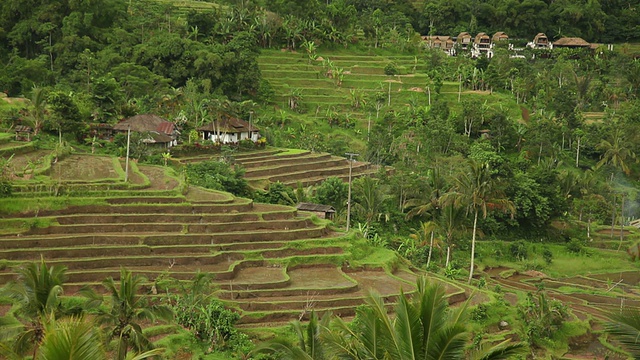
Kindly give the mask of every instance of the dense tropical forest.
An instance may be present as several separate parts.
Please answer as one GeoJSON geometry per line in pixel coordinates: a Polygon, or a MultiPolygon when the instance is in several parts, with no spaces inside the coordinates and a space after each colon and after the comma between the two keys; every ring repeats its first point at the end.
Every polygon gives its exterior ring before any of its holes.
{"type": "MultiPolygon", "coordinates": [[[[286,205],[309,202],[331,205],[337,213],[330,226],[341,232],[349,219],[354,235],[371,247],[396,252],[407,267],[498,294],[504,293],[499,284],[489,290],[484,276],[473,275],[478,268],[508,266],[564,278],[607,268],[638,270],[625,251],[636,260],[639,246],[630,222],[639,217],[640,79],[640,1],[636,0],[422,0],[242,0],[194,1],[134,0],[3,0],[0,7],[0,134],[28,124],[39,147],[54,151],[54,162],[73,153],[96,153],[136,159],[140,164],[174,166],[187,184],[231,193],[263,203],[286,205]],[[249,120],[259,127],[267,146],[329,153],[340,156],[350,153],[380,169],[376,176],[353,179],[353,188],[336,176],[314,186],[286,186],[279,182],[253,188],[243,176],[246,170],[230,161],[255,144],[225,146],[200,139],[196,129],[225,115],[249,120]],[[142,137],[133,134],[130,149],[123,134],[110,141],[97,138],[91,129],[149,112],[170,120],[180,128],[179,144],[168,152],[148,146],[142,137]],[[467,50],[452,56],[428,47],[421,35],[455,36],[464,31],[471,33],[505,31],[513,47],[496,43],[492,58],[472,57],[467,50]],[[580,37],[595,45],[589,48],[541,50],[524,47],[539,32],[551,38],[580,37]],[[218,154],[225,160],[183,165],[173,158],[206,152],[218,154]],[[326,83],[327,88],[313,88],[313,81],[326,83]],[[347,197],[353,196],[349,215],[347,197]]],[[[592,319],[569,322],[568,307],[546,295],[543,283],[511,307],[505,299],[488,304],[464,303],[448,311],[444,287],[418,278],[411,301],[401,295],[389,317],[382,296],[371,295],[350,323],[313,313],[307,326],[295,321],[292,332],[273,330],[287,340],[260,333],[250,337],[233,326],[240,316],[212,298],[205,273],[192,280],[171,285],[175,293],[162,299],[141,294],[145,280],[122,268],[119,281],[110,278],[99,284],[102,295],[84,288],[80,297],[62,298],[65,268],[47,265],[44,260],[18,267],[19,280],[0,290],[0,304],[18,304],[13,316],[0,316],[0,356],[18,359],[143,358],[163,355],[150,347],[152,335],[142,328],[157,319],[177,323],[191,334],[164,345],[177,356],[176,348],[192,348],[193,358],[408,359],[432,357],[494,359],[554,357],[570,346],[569,334],[592,331],[592,319]],[[487,338],[483,329],[504,318],[520,326],[517,338],[487,338]],[[67,354],[71,339],[82,339],[83,357],[67,354]]],[[[633,340],[640,327],[620,325],[638,317],[632,312],[608,318],[598,334],[607,333],[631,355],[638,356],[633,340]]],[[[0,197],[19,207],[20,179],[11,171],[12,153],[0,156],[0,197]]],[[[621,349],[607,349],[617,357],[621,349]]]]}

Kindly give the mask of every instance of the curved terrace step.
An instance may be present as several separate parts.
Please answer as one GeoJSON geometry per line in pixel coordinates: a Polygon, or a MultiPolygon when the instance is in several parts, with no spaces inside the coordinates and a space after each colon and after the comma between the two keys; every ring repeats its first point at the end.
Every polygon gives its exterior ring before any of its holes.
{"type": "Polygon", "coordinates": [[[61,225],[104,224],[126,224],[167,223],[200,224],[235,222],[270,220],[281,220],[292,219],[296,214],[296,209],[291,209],[262,214],[253,212],[246,212],[219,214],[185,214],[95,214],[65,215],[55,217],[55,220],[61,225]]]}
{"type": "MultiPolygon", "coordinates": [[[[329,167],[317,169],[304,170],[295,172],[282,174],[268,177],[269,182],[281,182],[288,183],[294,181],[303,180],[316,177],[323,177],[325,178],[344,175],[348,176],[349,170],[349,165],[345,163],[345,165],[329,167]]],[[[359,163],[352,166],[352,173],[357,173],[363,170],[368,170],[372,165],[368,163],[359,163]]],[[[257,179],[250,179],[255,180],[257,179]]]]}
{"type": "Polygon", "coordinates": [[[285,155],[256,161],[252,160],[240,162],[240,163],[248,174],[268,167],[274,167],[288,165],[304,164],[308,162],[319,161],[329,159],[333,156],[327,153],[308,153],[306,154],[299,154],[295,156],[285,156],[285,155]]]}
{"type": "Polygon", "coordinates": [[[150,233],[177,233],[200,234],[223,233],[265,230],[279,230],[300,229],[312,226],[311,220],[300,218],[297,219],[264,221],[261,220],[253,221],[193,224],[187,223],[125,223],[111,224],[107,223],[93,224],[79,224],[52,226],[44,228],[37,228],[26,231],[23,235],[90,234],[115,233],[129,233],[133,234],[150,233]]]}
{"type": "Polygon", "coordinates": [[[299,229],[263,231],[241,231],[230,233],[204,234],[162,233],[146,234],[85,234],[72,236],[50,235],[28,236],[5,236],[0,238],[0,248],[5,249],[35,248],[42,247],[59,247],[117,245],[138,245],[159,246],[176,244],[193,245],[246,243],[272,241],[287,241],[308,238],[317,238],[328,234],[328,229],[323,225],[299,229]]]}
{"type": "Polygon", "coordinates": [[[322,169],[331,169],[331,168],[347,166],[348,164],[347,160],[342,158],[329,156],[318,159],[309,159],[304,162],[296,162],[292,164],[288,164],[270,167],[264,167],[248,170],[245,174],[245,178],[250,179],[256,179],[277,176],[287,176],[290,174],[298,173],[304,171],[308,171],[322,169]]]}

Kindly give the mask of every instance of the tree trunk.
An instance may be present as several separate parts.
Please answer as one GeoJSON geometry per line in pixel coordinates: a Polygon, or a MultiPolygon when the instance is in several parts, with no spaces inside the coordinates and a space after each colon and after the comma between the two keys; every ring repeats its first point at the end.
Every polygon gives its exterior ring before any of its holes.
{"type": "Polygon", "coordinates": [[[618,252],[621,249],[624,237],[624,205],[625,201],[624,196],[623,194],[621,201],[621,211],[620,230],[620,241],[619,246],[617,250],[618,252]]]}
{"type": "Polygon", "coordinates": [[[615,216],[616,212],[616,205],[615,196],[614,196],[612,208],[612,214],[611,227],[611,231],[610,238],[612,239],[614,236],[615,216]]]}
{"type": "Polygon", "coordinates": [[[447,252],[446,263],[445,268],[448,268],[449,267],[450,259],[450,252],[451,248],[448,244],[447,248],[447,252]]]}
{"type": "Polygon", "coordinates": [[[476,237],[477,227],[478,211],[476,208],[474,215],[474,219],[472,237],[471,258],[469,276],[468,283],[470,284],[472,280],[474,269],[475,251],[475,247],[476,237]]]}
{"type": "Polygon", "coordinates": [[[580,142],[581,138],[579,136],[577,139],[576,162],[576,167],[579,167],[579,160],[580,146],[580,142]]]}
{"type": "Polygon", "coordinates": [[[427,262],[427,269],[429,268],[432,255],[433,246],[434,238],[434,233],[435,232],[431,231],[430,240],[430,245],[427,262]]]}

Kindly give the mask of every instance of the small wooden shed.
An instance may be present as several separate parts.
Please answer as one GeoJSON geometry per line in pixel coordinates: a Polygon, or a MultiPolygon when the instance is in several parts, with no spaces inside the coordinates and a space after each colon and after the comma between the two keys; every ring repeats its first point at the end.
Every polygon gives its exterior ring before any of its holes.
{"type": "Polygon", "coordinates": [[[23,125],[19,125],[14,128],[16,141],[31,141],[31,135],[33,132],[32,128],[28,126],[23,125]]]}
{"type": "Polygon", "coordinates": [[[336,210],[332,206],[312,203],[300,203],[295,207],[301,211],[305,211],[315,213],[319,218],[333,220],[335,215],[336,210]]]}

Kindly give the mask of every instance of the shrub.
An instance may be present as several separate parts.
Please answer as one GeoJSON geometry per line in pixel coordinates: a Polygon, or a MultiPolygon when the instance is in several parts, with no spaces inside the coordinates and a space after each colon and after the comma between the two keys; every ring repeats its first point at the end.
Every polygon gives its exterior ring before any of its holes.
{"type": "Polygon", "coordinates": [[[549,265],[552,263],[553,259],[553,253],[547,248],[545,248],[542,254],[543,258],[547,265],[549,265]]]}
{"type": "Polygon", "coordinates": [[[10,180],[0,179],[0,198],[6,197],[10,197],[12,194],[12,186],[10,180]]]}
{"type": "Polygon", "coordinates": [[[394,62],[388,62],[384,69],[384,73],[387,75],[392,76],[398,75],[399,71],[399,70],[397,66],[394,62]]]}
{"type": "Polygon", "coordinates": [[[478,322],[484,320],[488,318],[487,309],[487,305],[485,304],[478,304],[471,312],[471,317],[474,321],[478,322]]]}
{"type": "Polygon", "coordinates": [[[260,191],[256,191],[254,195],[254,200],[257,202],[273,204],[288,205],[294,205],[296,202],[296,197],[293,189],[285,185],[280,182],[276,182],[269,185],[268,192],[260,191]]]}
{"type": "Polygon", "coordinates": [[[528,253],[527,246],[525,242],[521,240],[520,240],[511,244],[509,248],[510,252],[510,254],[514,259],[518,261],[522,261],[528,258],[528,253]]]}
{"type": "Polygon", "coordinates": [[[244,177],[244,169],[238,166],[232,167],[228,164],[217,161],[205,161],[195,164],[188,164],[186,167],[186,173],[189,183],[195,185],[210,189],[217,190],[226,191],[238,196],[246,196],[250,195],[249,187],[244,177]]]}
{"type": "Polygon", "coordinates": [[[583,252],[584,250],[584,246],[583,242],[579,239],[575,238],[571,238],[571,239],[566,245],[566,249],[570,252],[575,254],[579,254],[583,252]]]}

